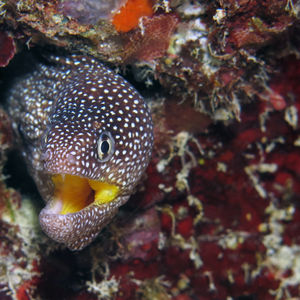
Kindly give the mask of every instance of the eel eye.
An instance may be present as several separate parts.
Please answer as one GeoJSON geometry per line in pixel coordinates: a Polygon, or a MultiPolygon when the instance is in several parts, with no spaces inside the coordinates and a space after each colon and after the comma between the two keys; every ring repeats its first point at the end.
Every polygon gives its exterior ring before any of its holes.
{"type": "Polygon", "coordinates": [[[97,148],[98,156],[101,161],[105,161],[109,160],[112,155],[114,151],[114,141],[110,133],[108,132],[103,132],[100,136],[98,142],[97,148]]]}

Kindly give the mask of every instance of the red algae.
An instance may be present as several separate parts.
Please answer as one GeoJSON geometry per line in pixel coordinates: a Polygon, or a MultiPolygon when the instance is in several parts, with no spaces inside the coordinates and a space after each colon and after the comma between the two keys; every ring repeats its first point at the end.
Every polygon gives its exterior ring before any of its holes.
{"type": "Polygon", "coordinates": [[[177,16],[173,14],[159,15],[151,17],[146,17],[142,19],[140,28],[128,34],[128,35],[125,39],[124,52],[125,50],[124,60],[128,63],[134,61],[141,61],[150,62],[162,57],[166,52],[169,45],[171,36],[174,31],[179,20],[177,16]]]}
{"type": "Polygon", "coordinates": [[[0,67],[4,67],[7,66],[10,61],[14,56],[16,52],[16,48],[15,43],[12,37],[7,34],[6,32],[1,32],[0,30],[0,67]]]}

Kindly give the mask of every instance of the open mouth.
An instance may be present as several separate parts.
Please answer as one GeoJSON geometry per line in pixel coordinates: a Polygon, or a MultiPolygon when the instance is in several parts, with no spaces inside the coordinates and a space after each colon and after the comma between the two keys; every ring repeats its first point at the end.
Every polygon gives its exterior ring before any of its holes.
{"type": "Polygon", "coordinates": [[[119,194],[119,187],[108,183],[89,179],[67,174],[58,174],[52,176],[52,180],[54,184],[54,192],[52,208],[51,207],[52,212],[64,215],[78,212],[91,204],[99,205],[113,201],[119,194]]]}

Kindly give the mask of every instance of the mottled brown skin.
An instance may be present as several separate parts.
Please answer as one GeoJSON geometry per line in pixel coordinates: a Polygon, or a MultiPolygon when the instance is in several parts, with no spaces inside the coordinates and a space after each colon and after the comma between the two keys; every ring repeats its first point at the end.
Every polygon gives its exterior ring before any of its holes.
{"type": "Polygon", "coordinates": [[[11,90],[9,101],[9,112],[13,120],[13,126],[21,142],[23,154],[40,192],[47,204],[39,216],[41,227],[48,236],[72,249],[81,249],[90,243],[117,212],[119,207],[127,201],[146,168],[150,159],[153,142],[153,129],[151,117],[147,107],[138,92],[122,78],[92,58],[74,55],[68,58],[52,57],[49,65],[39,64],[34,72],[19,80],[11,90]],[[55,174],[68,174],[108,183],[117,186],[119,190],[118,196],[108,203],[100,204],[91,203],[79,211],[72,213],[62,214],[60,210],[60,202],[53,199],[54,193],[54,185],[51,178],[55,174]],[[107,143],[102,141],[108,139],[110,147],[108,151],[107,143]],[[102,151],[107,152],[102,156],[102,151]]]}

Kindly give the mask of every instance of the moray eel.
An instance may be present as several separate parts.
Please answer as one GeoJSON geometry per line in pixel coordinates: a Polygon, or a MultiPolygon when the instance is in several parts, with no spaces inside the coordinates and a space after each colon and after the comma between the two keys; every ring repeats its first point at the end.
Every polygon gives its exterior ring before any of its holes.
{"type": "Polygon", "coordinates": [[[9,97],[9,113],[13,121],[13,127],[21,143],[23,154],[40,193],[46,204],[40,213],[39,219],[42,229],[49,237],[73,250],[82,249],[92,241],[117,212],[119,207],[127,201],[140,179],[150,160],[153,143],[153,126],[149,111],[142,97],[129,83],[92,57],[74,55],[69,57],[52,56],[49,62],[39,63],[35,71],[18,80],[11,90],[9,97]]]}

